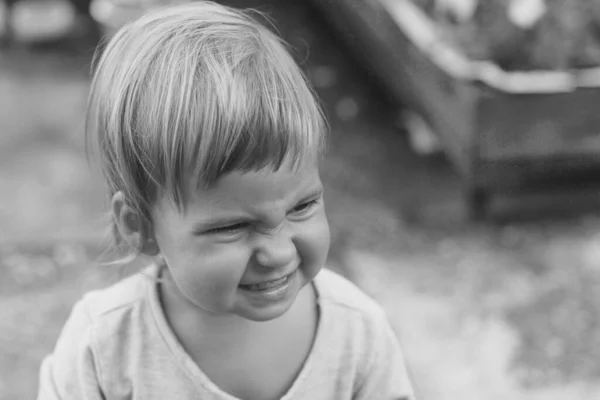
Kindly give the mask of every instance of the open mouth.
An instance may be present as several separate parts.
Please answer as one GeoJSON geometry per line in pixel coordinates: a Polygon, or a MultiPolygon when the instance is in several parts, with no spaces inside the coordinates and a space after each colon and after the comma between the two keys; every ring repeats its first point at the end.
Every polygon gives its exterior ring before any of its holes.
{"type": "Polygon", "coordinates": [[[245,285],[241,284],[238,286],[242,289],[252,291],[267,291],[276,289],[285,285],[289,280],[293,272],[283,277],[275,280],[273,280],[259,283],[255,284],[247,284],[245,285]]]}

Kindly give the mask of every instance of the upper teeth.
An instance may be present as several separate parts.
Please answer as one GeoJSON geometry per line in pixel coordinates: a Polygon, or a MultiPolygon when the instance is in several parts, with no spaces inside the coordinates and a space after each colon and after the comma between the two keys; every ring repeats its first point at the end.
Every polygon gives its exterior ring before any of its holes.
{"type": "Polygon", "coordinates": [[[276,286],[284,282],[287,277],[288,276],[275,280],[262,283],[249,285],[250,288],[253,289],[257,290],[261,290],[276,286]]]}

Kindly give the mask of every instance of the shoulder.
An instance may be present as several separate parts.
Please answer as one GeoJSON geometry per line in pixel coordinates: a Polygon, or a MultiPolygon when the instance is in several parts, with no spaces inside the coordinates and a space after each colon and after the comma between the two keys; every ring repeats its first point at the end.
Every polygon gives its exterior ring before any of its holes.
{"type": "Polygon", "coordinates": [[[344,310],[349,313],[357,315],[367,319],[386,319],[384,309],[372,298],[364,292],[352,282],[339,274],[329,269],[323,269],[315,279],[315,283],[321,305],[344,310]]]}
{"type": "Polygon", "coordinates": [[[148,324],[149,293],[153,279],[151,271],[145,270],[106,288],[90,292],[75,304],[67,320],[64,325],[51,355],[47,356],[41,368],[41,392],[51,392],[58,390],[64,397],[81,398],[80,393],[97,390],[108,382],[108,388],[123,383],[114,376],[127,376],[123,373],[135,360],[127,356],[128,352],[135,351],[139,354],[140,332],[147,332],[143,324],[148,324]]]}
{"type": "Polygon", "coordinates": [[[368,351],[375,345],[382,332],[386,330],[389,325],[387,314],[381,306],[352,282],[335,272],[325,268],[315,279],[315,284],[318,294],[318,301],[325,327],[342,342],[355,349],[364,348],[368,351]]]}
{"type": "Polygon", "coordinates": [[[129,308],[137,306],[139,302],[146,299],[150,283],[157,277],[150,267],[107,287],[89,292],[80,300],[81,306],[86,312],[92,321],[96,321],[109,315],[114,314],[129,308]]]}
{"type": "Polygon", "coordinates": [[[341,378],[352,382],[352,391],[357,399],[395,398],[412,399],[412,390],[404,360],[404,356],[397,338],[386,313],[382,307],[353,283],[331,270],[322,270],[315,280],[323,315],[324,329],[327,333],[327,345],[328,356],[333,359],[332,354],[337,354],[338,364],[336,370],[341,378]]]}
{"type": "Polygon", "coordinates": [[[149,299],[151,285],[157,275],[152,268],[148,268],[124,279],[108,287],[91,291],[84,295],[75,305],[72,311],[67,324],[77,321],[77,325],[84,329],[81,333],[86,333],[90,340],[96,343],[108,341],[113,342],[117,337],[128,336],[126,332],[136,325],[133,320],[147,317],[150,311],[149,299]]]}
{"type": "Polygon", "coordinates": [[[72,347],[67,353],[72,354],[89,352],[93,358],[102,358],[119,359],[125,350],[141,340],[140,335],[148,331],[147,327],[152,319],[151,290],[156,274],[152,267],[139,272],[105,288],[92,291],[86,294],[75,304],[59,338],[59,342],[66,344],[63,348],[72,347]]]}

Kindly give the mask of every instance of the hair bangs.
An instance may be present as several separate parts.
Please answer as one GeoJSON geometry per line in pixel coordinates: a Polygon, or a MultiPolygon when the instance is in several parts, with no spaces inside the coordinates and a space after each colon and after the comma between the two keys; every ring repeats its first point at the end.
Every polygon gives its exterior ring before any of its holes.
{"type": "Polygon", "coordinates": [[[243,60],[231,63],[235,66],[227,71],[220,70],[221,79],[204,80],[194,87],[203,94],[197,104],[202,110],[196,113],[205,117],[189,134],[197,140],[193,147],[180,146],[187,153],[183,158],[188,160],[188,166],[193,172],[198,186],[208,186],[224,174],[234,171],[254,171],[266,168],[277,170],[284,166],[296,169],[309,160],[317,161],[324,154],[326,122],[315,96],[307,84],[303,75],[290,56],[283,51],[279,54],[264,54],[257,51],[243,60]]]}

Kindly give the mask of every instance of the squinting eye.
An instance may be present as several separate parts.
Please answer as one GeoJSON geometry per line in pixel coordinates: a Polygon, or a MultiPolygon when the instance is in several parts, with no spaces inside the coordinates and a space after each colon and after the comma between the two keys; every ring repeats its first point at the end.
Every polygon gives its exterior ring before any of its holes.
{"type": "Polygon", "coordinates": [[[311,200],[311,201],[301,204],[295,207],[293,210],[294,213],[301,213],[306,212],[312,208],[312,207],[318,203],[318,200],[311,200]]]}

